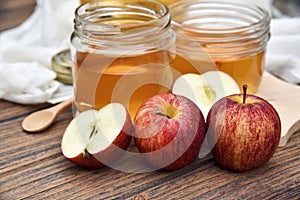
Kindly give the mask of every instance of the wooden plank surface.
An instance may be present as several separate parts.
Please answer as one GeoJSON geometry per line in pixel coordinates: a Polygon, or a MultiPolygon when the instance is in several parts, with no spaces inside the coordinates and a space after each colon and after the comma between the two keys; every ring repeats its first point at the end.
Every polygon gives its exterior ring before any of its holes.
{"type": "MultiPolygon", "coordinates": [[[[128,173],[121,172],[108,168],[97,170],[89,170],[78,167],[68,161],[62,156],[60,146],[62,135],[67,125],[73,117],[71,109],[61,114],[50,128],[41,134],[27,134],[21,128],[21,121],[33,111],[51,106],[49,104],[29,105],[25,106],[0,100],[0,199],[111,199],[233,199],[300,199],[300,134],[296,133],[290,139],[285,147],[279,148],[272,159],[265,165],[256,169],[241,173],[235,173],[224,169],[217,165],[211,155],[197,160],[187,167],[175,172],[158,171],[140,174],[128,173]]],[[[34,0],[2,0],[0,10],[1,14],[0,30],[17,25],[29,16],[35,5],[34,0]],[[14,13],[13,17],[7,13],[14,13]]]]}
{"type": "Polygon", "coordinates": [[[11,28],[22,23],[23,21],[29,17],[34,10],[35,2],[35,0],[1,0],[0,3],[0,31],[6,29],[11,28]]]}
{"type": "Polygon", "coordinates": [[[72,110],[70,109],[60,115],[53,126],[41,134],[31,134],[23,132],[20,125],[25,116],[38,107],[47,107],[47,104],[28,106],[19,105],[4,101],[0,101],[1,112],[0,117],[0,159],[0,199],[41,199],[46,197],[52,199],[112,199],[116,198],[127,199],[194,199],[212,198],[223,199],[244,199],[281,198],[296,199],[300,197],[300,134],[294,134],[284,148],[279,148],[273,158],[264,166],[247,172],[239,173],[231,172],[217,165],[211,155],[203,159],[198,159],[189,166],[178,171],[172,172],[158,171],[140,174],[126,173],[107,168],[96,170],[89,170],[73,165],[62,156],[60,146],[63,131],[72,118],[72,110]]]}

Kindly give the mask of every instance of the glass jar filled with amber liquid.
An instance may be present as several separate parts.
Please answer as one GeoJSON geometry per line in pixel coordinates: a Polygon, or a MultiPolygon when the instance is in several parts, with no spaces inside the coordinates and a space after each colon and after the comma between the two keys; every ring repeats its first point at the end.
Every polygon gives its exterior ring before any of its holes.
{"type": "MultiPolygon", "coordinates": [[[[248,84],[248,93],[254,93],[257,91],[262,78],[264,67],[264,61],[267,43],[270,36],[269,32],[270,20],[269,13],[265,10],[257,6],[240,2],[228,0],[184,0],[171,5],[170,10],[172,21],[172,27],[176,33],[177,37],[177,53],[191,61],[199,68],[200,73],[214,69],[217,69],[230,75],[238,84],[241,89],[244,84],[248,84]]],[[[183,69],[186,61],[177,56],[174,67],[183,69]]]]}
{"type": "Polygon", "coordinates": [[[157,94],[169,92],[173,82],[173,74],[169,64],[175,59],[175,45],[176,39],[175,34],[170,26],[171,22],[168,8],[163,4],[156,1],[150,0],[141,1],[137,0],[102,0],[100,1],[94,1],[80,5],[75,12],[75,25],[74,31],[71,37],[71,51],[73,75],[74,93],[74,100],[77,111],[81,112],[89,108],[99,109],[112,102],[117,102],[126,106],[133,119],[139,106],[147,99],[157,94]]]}

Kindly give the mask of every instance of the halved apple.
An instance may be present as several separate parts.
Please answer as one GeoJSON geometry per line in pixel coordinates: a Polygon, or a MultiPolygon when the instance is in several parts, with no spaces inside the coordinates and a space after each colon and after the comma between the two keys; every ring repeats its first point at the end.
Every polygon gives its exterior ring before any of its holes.
{"type": "Polygon", "coordinates": [[[70,123],[66,129],[63,136],[61,145],[62,153],[67,159],[76,164],[84,167],[97,168],[107,166],[118,160],[123,154],[130,144],[133,130],[132,121],[128,112],[124,106],[118,103],[111,103],[104,107],[98,111],[94,110],[87,110],[77,115],[70,123]]]}
{"type": "Polygon", "coordinates": [[[210,71],[201,75],[197,74],[192,74],[192,73],[181,75],[174,83],[172,89],[172,93],[183,96],[189,99],[195,103],[199,107],[203,114],[205,118],[213,104],[220,99],[226,96],[233,94],[239,94],[240,90],[235,80],[225,73],[220,71],[210,71]]]}

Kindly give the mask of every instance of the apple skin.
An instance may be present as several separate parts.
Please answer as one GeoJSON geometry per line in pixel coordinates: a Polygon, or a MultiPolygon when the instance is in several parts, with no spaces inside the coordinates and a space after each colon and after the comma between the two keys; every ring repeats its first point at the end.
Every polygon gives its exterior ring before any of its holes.
{"type": "Polygon", "coordinates": [[[177,170],[191,163],[198,155],[205,136],[206,124],[202,113],[198,107],[193,102],[182,96],[171,94],[159,94],[149,99],[140,106],[134,120],[134,138],[135,144],[140,152],[144,155],[147,160],[158,169],[173,170],[177,170]]]}
{"type": "Polygon", "coordinates": [[[281,129],[281,122],[278,114],[272,105],[265,100],[257,96],[249,94],[245,96],[247,101],[243,104],[243,94],[235,94],[221,99],[214,104],[210,110],[207,117],[207,124],[208,128],[207,133],[209,144],[213,146],[212,153],[217,163],[225,167],[234,171],[245,171],[262,165],[269,161],[275,152],[279,144],[281,129]]]}
{"type": "Polygon", "coordinates": [[[93,168],[95,169],[105,167],[105,165],[100,162],[92,155],[88,155],[88,157],[84,157],[83,154],[84,153],[82,153],[77,156],[72,158],[67,158],[68,160],[77,165],[85,168],[89,168],[93,169],[93,168]]]}
{"type": "Polygon", "coordinates": [[[93,155],[99,162],[104,163],[106,163],[102,165],[108,166],[106,165],[112,164],[119,160],[128,148],[130,145],[132,139],[133,127],[132,121],[129,113],[127,111],[127,117],[121,132],[113,142],[108,148],[93,155]]]}
{"type": "Polygon", "coordinates": [[[66,158],[70,161],[77,165],[88,168],[95,168],[95,169],[109,166],[109,164],[112,164],[121,158],[124,153],[128,148],[131,142],[132,138],[131,133],[133,132],[133,128],[131,120],[128,113],[128,116],[122,130],[115,140],[114,140],[112,144],[105,149],[95,154],[88,154],[87,157],[83,156],[83,152],[77,156],[73,158],[66,158]]]}

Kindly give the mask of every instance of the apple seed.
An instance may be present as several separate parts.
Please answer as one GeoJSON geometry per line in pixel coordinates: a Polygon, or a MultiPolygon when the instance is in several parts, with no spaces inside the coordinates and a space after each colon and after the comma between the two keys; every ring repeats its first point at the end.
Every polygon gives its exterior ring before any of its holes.
{"type": "Polygon", "coordinates": [[[95,135],[99,132],[98,131],[96,127],[98,125],[94,125],[96,126],[93,126],[93,128],[90,134],[89,139],[90,139],[95,135]]]}

